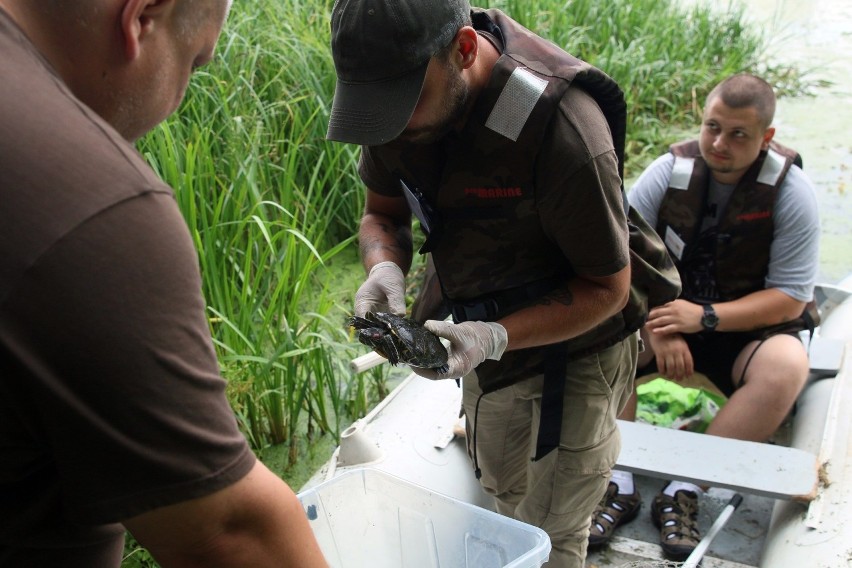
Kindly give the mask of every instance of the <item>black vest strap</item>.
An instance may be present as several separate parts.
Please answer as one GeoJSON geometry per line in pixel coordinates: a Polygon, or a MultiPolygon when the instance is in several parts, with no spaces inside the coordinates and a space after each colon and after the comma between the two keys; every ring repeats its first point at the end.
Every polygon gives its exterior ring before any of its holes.
{"type": "Polygon", "coordinates": [[[567,348],[563,342],[547,347],[548,352],[545,361],[541,410],[536,447],[536,453],[532,461],[537,461],[543,458],[559,446],[561,432],[565,383],[568,358],[567,348]]]}
{"type": "Polygon", "coordinates": [[[566,274],[562,276],[554,276],[509,289],[504,290],[462,302],[451,301],[453,319],[456,324],[466,321],[495,321],[509,312],[532,300],[540,298],[568,280],[570,276],[566,274]]]}

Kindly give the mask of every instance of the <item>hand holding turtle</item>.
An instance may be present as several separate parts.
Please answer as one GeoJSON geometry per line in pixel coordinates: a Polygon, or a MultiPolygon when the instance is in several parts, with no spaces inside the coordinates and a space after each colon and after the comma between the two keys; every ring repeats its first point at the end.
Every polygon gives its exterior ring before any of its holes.
{"type": "Polygon", "coordinates": [[[418,323],[408,318],[385,312],[367,312],[364,317],[354,316],[349,319],[349,325],[356,329],[359,342],[373,348],[375,352],[389,360],[392,365],[405,364],[415,367],[433,369],[439,373],[447,371],[448,352],[437,336],[418,323]]]}
{"type": "Polygon", "coordinates": [[[448,362],[448,371],[444,373],[439,373],[431,369],[413,368],[414,372],[426,378],[433,379],[459,378],[465,376],[486,359],[500,360],[509,340],[504,326],[494,322],[473,321],[456,324],[443,321],[429,320],[424,323],[425,328],[440,337],[446,339],[450,342],[448,362]]]}
{"type": "Polygon", "coordinates": [[[397,315],[404,315],[406,311],[405,306],[405,278],[401,268],[391,261],[384,261],[373,266],[366,280],[360,287],[356,294],[355,299],[354,311],[356,316],[363,317],[369,312],[387,312],[397,315]]]}

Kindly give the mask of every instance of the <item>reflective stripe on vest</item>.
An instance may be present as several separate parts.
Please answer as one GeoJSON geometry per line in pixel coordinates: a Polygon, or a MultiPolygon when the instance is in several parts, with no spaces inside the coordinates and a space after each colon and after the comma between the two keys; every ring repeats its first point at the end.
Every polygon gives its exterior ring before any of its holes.
{"type": "Polygon", "coordinates": [[[695,163],[695,159],[680,156],[676,156],[669,185],[669,187],[676,189],[684,190],[688,189],[695,163]]]}
{"type": "Polygon", "coordinates": [[[485,124],[486,127],[511,140],[516,141],[534,108],[549,83],[545,80],[537,77],[527,70],[519,67],[513,71],[502,91],[485,124]]]}
{"type": "MultiPolygon", "coordinates": [[[[786,158],[775,150],[769,148],[765,159],[757,178],[757,182],[771,186],[775,186],[781,176],[785,171],[786,158]]],[[[675,160],[670,180],[669,187],[676,189],[684,190],[688,189],[695,163],[695,158],[680,156],[675,156],[675,160]]]]}
{"type": "Polygon", "coordinates": [[[786,158],[782,155],[774,150],[770,147],[767,151],[767,155],[757,178],[757,182],[772,186],[775,186],[783,173],[785,173],[786,158]]]}

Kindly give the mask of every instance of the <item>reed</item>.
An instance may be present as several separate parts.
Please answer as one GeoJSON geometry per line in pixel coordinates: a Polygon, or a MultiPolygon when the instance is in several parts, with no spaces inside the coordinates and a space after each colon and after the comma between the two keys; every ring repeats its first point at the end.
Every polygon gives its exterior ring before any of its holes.
{"type": "Polygon", "coordinates": [[[233,408],[252,446],[258,450],[270,445],[288,444],[290,465],[297,461],[300,435],[338,435],[350,411],[366,412],[366,403],[352,410],[347,389],[339,383],[348,377],[346,362],[356,354],[343,323],[352,292],[326,288],[330,260],[351,247],[363,197],[354,179],[354,149],[323,140],[334,74],[319,14],[327,13],[329,6],[294,2],[238,3],[222,37],[216,61],[195,76],[180,111],[140,142],[140,150],[163,179],[173,186],[197,247],[212,333],[233,408]]]}

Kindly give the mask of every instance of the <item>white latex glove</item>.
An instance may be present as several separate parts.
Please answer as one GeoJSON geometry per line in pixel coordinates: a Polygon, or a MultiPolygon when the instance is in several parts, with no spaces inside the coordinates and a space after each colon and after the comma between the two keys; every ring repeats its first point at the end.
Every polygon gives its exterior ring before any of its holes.
{"type": "Polygon", "coordinates": [[[402,316],[406,314],[405,301],[405,278],[401,268],[391,261],[384,261],[373,266],[366,280],[360,287],[355,296],[355,316],[364,317],[367,312],[388,312],[402,316]]]}
{"type": "Polygon", "coordinates": [[[461,378],[466,375],[486,359],[500,360],[508,342],[507,332],[503,326],[494,322],[471,321],[455,324],[446,321],[428,320],[424,324],[425,328],[440,337],[446,339],[450,342],[448,362],[448,372],[439,374],[434,369],[411,368],[418,375],[431,379],[461,378]]]}

